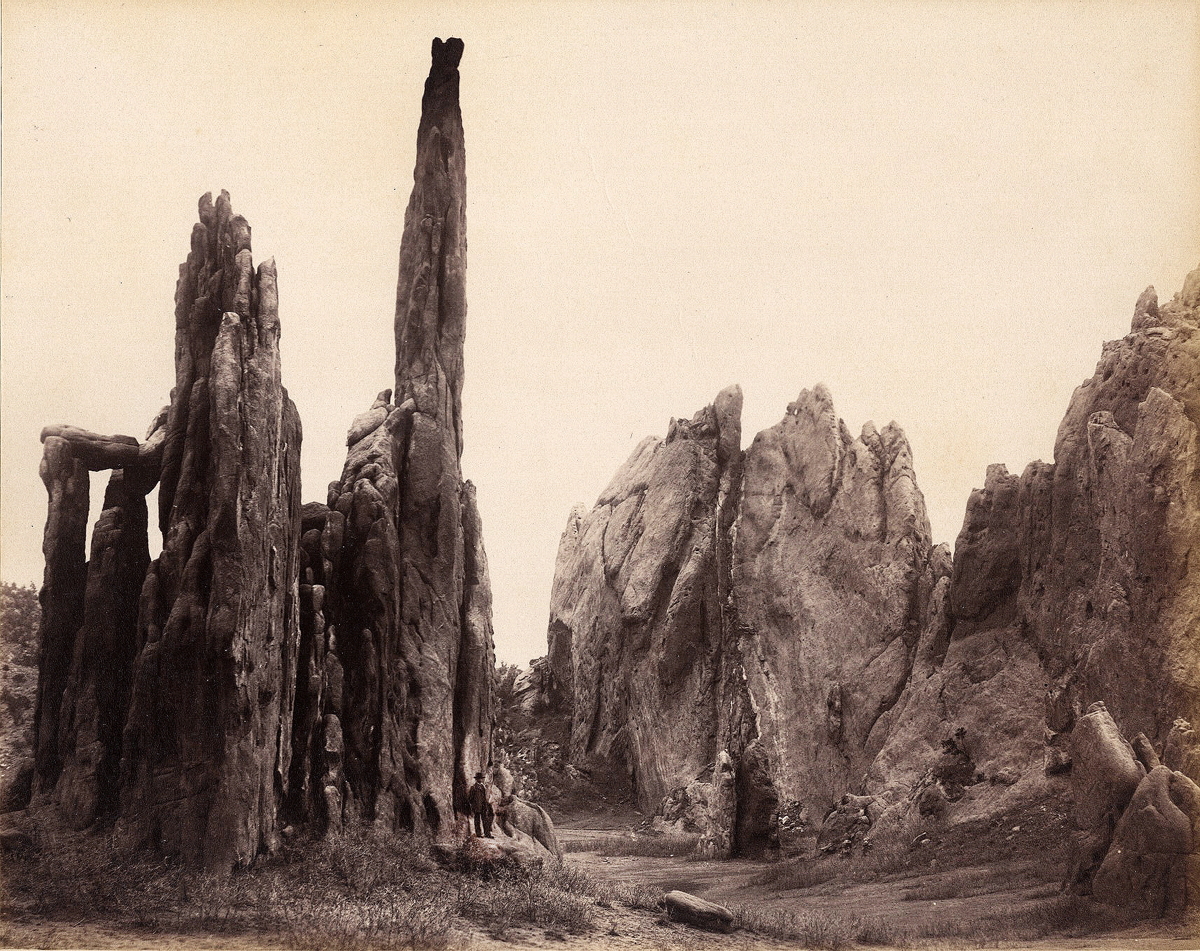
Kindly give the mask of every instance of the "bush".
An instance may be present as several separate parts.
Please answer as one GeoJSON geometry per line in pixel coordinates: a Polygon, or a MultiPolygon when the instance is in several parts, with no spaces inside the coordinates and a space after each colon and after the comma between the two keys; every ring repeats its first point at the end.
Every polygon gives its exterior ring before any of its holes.
{"type": "Polygon", "coordinates": [[[27,667],[36,667],[38,663],[39,630],[41,613],[37,587],[33,584],[21,585],[10,582],[0,582],[0,643],[4,644],[0,655],[0,662],[27,667]]]}

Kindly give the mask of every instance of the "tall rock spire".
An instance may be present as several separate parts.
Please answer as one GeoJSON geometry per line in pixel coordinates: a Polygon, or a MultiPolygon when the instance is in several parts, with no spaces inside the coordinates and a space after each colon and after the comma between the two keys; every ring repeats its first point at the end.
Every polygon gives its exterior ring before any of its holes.
{"type": "Polygon", "coordinates": [[[164,537],[162,555],[150,566],[142,592],[137,632],[139,651],[134,671],[121,763],[121,831],[132,844],[157,844],[216,871],[249,863],[275,839],[276,808],[290,753],[279,723],[291,720],[298,619],[296,606],[301,428],[298,414],[282,385],[275,262],[252,267],[249,224],[231,211],[228,193],[222,192],[215,204],[203,197],[188,259],[181,268],[176,297],[176,384],[166,418],[159,501],[164,537]]]}
{"type": "Polygon", "coordinates": [[[300,420],[281,382],[275,262],[253,267],[248,222],[232,212],[227,192],[214,202],[205,194],[176,289],[175,388],[144,443],[128,436],[104,436],[61,424],[44,429],[42,475],[49,493],[42,640],[38,701],[35,800],[57,803],[67,822],[80,828],[115,817],[122,841],[134,846],[150,845],[216,871],[247,864],[275,842],[276,811],[287,777],[292,706],[299,620],[297,610],[300,420]],[[88,508],[88,471],[113,470],[86,564],[83,549],[88,508]],[[149,561],[147,494],[158,484],[161,557],[149,561]]]}
{"type": "Polygon", "coordinates": [[[459,99],[459,64],[465,44],[458,38],[433,39],[432,66],[424,87],[413,188],[406,212],[400,255],[395,321],[395,401],[398,406],[411,397],[420,413],[448,427],[455,437],[456,456],[462,455],[461,399],[466,309],[465,284],[466,254],[465,196],[466,192],[464,137],[459,99]]]}
{"type": "Polygon", "coordinates": [[[333,827],[362,819],[378,828],[415,829],[442,836],[454,828],[455,789],[465,792],[465,780],[488,763],[491,741],[491,672],[494,664],[490,589],[474,490],[461,476],[461,397],[465,327],[465,173],[458,70],[463,41],[435,39],[419,129],[414,184],[401,243],[395,326],[396,342],[395,395],[386,390],[349,427],[347,460],[340,480],[331,485],[327,504],[305,507],[300,683],[312,685],[297,698],[294,747],[310,756],[294,765],[293,802],[302,819],[310,812],[333,827]]]}

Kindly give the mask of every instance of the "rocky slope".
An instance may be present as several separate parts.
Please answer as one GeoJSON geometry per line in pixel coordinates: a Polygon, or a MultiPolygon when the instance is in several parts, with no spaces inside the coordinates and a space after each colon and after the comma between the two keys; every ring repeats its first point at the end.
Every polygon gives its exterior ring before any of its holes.
{"type": "Polygon", "coordinates": [[[560,545],[552,594],[548,661],[538,663],[535,694],[571,709],[570,759],[575,765],[627,778],[644,805],[653,808],[663,796],[699,781],[716,784],[710,793],[696,787],[688,801],[730,801],[713,822],[740,827],[712,832],[717,842],[728,832],[741,848],[767,840],[779,795],[822,809],[859,777],[871,758],[871,730],[900,694],[908,677],[935,578],[927,520],[903,434],[894,426],[853,439],[836,416],[825,389],[802,393],[779,425],[758,435],[744,455],[739,448],[741,392],[732,387],[689,422],[673,420],[666,440],[644,440],[589,513],[574,512],[560,545]],[[712,771],[728,752],[728,769],[712,771]]]}
{"type": "Polygon", "coordinates": [[[1189,275],[1182,293],[1160,309],[1152,288],[1139,298],[1129,335],[1105,346],[1094,375],[1076,390],[1057,435],[1054,463],[1032,462],[1019,478],[998,465],[989,468],[985,485],[971,495],[940,617],[925,636],[933,663],[921,665],[896,708],[887,742],[871,769],[867,788],[891,801],[927,773],[939,757],[938,743],[960,728],[982,779],[1005,786],[1040,772],[1065,773],[1071,769],[1071,734],[1076,721],[1093,702],[1102,701],[1127,735],[1142,733],[1161,751],[1176,718],[1200,715],[1200,568],[1190,553],[1200,536],[1200,462],[1195,435],[1200,418],[1200,270],[1189,275]]]}

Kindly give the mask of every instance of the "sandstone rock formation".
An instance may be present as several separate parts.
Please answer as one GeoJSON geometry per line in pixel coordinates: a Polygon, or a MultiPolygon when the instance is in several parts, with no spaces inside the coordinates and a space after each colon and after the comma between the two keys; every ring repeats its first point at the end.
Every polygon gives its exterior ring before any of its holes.
{"type": "Polygon", "coordinates": [[[176,381],[170,405],[155,419],[145,444],[126,436],[101,436],[68,426],[47,427],[42,472],[51,499],[44,548],[47,557],[37,727],[35,800],[56,802],[68,821],[83,828],[99,817],[117,815],[121,838],[134,845],[153,844],[190,862],[220,869],[250,862],[273,842],[277,801],[286,788],[288,734],[279,725],[290,720],[298,626],[296,588],[300,418],[281,385],[276,279],[273,261],[253,268],[249,226],[223,192],[215,204],[206,194],[176,289],[176,381]],[[87,470],[113,469],[85,568],[83,542],[87,513],[87,470]],[[157,483],[163,550],[152,564],[149,559],[146,495],[157,483]]]}
{"type": "Polygon", "coordinates": [[[465,793],[467,777],[487,765],[491,746],[491,674],[493,663],[490,586],[474,487],[461,476],[462,427],[461,398],[465,328],[465,166],[457,68],[464,44],[453,39],[433,43],[433,64],[423,98],[413,191],[405,217],[396,310],[396,387],[385,391],[349,427],[347,460],[340,480],[330,486],[327,505],[307,505],[302,543],[304,563],[300,687],[295,724],[292,809],[303,819],[314,809],[332,826],[361,819],[385,829],[408,828],[443,835],[453,830],[456,792],[465,793]],[[302,791],[320,788],[315,799],[302,791]]]}
{"type": "Polygon", "coordinates": [[[1200,788],[1186,776],[1159,765],[1141,781],[1114,831],[1109,849],[1092,882],[1092,892],[1095,897],[1110,904],[1131,907],[1141,913],[1156,916],[1178,913],[1195,905],[1200,891],[1200,788]]]}
{"type": "Polygon", "coordinates": [[[1200,789],[1189,777],[1158,762],[1158,752],[1148,743],[1128,743],[1103,702],[1095,702],[1077,722],[1072,732],[1072,765],[1070,775],[1073,804],[1072,817],[1077,834],[1069,883],[1075,890],[1147,917],[1181,913],[1196,903],[1200,885],[1200,789]]]}
{"type": "MultiPolygon", "coordinates": [[[[575,509],[561,542],[552,595],[547,654],[522,686],[526,708],[570,712],[572,762],[626,774],[647,806],[660,794],[702,780],[723,748],[737,761],[738,789],[738,824],[757,796],[757,815],[779,800],[801,802],[810,819],[827,813],[843,794],[867,796],[866,820],[895,829],[903,816],[937,817],[1016,804],[1046,794],[1045,775],[1071,773],[1075,751],[1090,746],[1088,706],[1101,699],[1137,746],[1126,745],[1131,769],[1154,772],[1159,762],[1195,774],[1197,744],[1187,720],[1200,712],[1200,566],[1189,554],[1200,535],[1200,382],[1200,269],[1170,303],[1160,307],[1151,288],[1138,300],[1130,335],[1105,347],[1095,375],[1076,391],[1057,435],[1054,463],[1033,462],[1020,477],[994,465],[970,499],[955,551],[932,545],[907,443],[894,425],[853,438],[837,418],[824,389],[802,393],[779,425],[759,435],[744,454],[711,408],[666,439],[643,442],[590,512],[575,509]]],[[[1138,781],[1108,772],[1102,774],[1131,796],[1138,781]]]]}
{"type": "MultiPolygon", "coordinates": [[[[49,495],[41,659],[36,714],[35,805],[55,804],[76,827],[112,817],[125,844],[152,847],[214,870],[228,870],[274,848],[279,819],[453,834],[457,790],[490,759],[493,652],[488,572],[474,487],[461,479],[461,397],[465,319],[465,179],[457,68],[462,41],[433,41],[433,65],[425,89],[413,194],[406,214],[396,311],[396,401],[388,389],[349,427],[347,464],[324,504],[299,505],[300,421],[281,384],[275,264],[252,265],[249,226],[223,192],[215,204],[205,195],[176,291],[176,386],[145,442],[58,426],[45,429],[42,473],[49,495]],[[90,470],[113,469],[88,562],[84,556],[90,470]],[[146,494],[158,484],[162,554],[149,560],[146,494]]],[[[556,848],[548,818],[531,806],[521,812],[532,833],[556,848]]]]}
{"type": "Polygon", "coordinates": [[[153,438],[144,445],[129,436],[106,437],[69,426],[46,427],[42,434],[44,449],[41,473],[50,499],[43,549],[46,559],[43,593],[42,651],[35,719],[35,796],[55,795],[64,805],[71,823],[81,827],[116,809],[122,733],[137,645],[136,631],[138,602],[149,559],[146,496],[157,482],[162,446],[161,416],[151,428],[153,438]],[[85,561],[85,540],[89,503],[89,472],[113,469],[101,514],[93,532],[91,561],[85,561]]]}
{"type": "Polygon", "coordinates": [[[747,452],[733,546],[733,583],[745,675],[779,793],[821,811],[858,783],[883,741],[877,726],[898,699],[909,677],[934,582],[929,525],[906,438],[894,422],[879,433],[869,422],[856,440],[837,417],[827,389],[802,392],[779,424],[757,435],[747,452]]]}
{"type": "Polygon", "coordinates": [[[879,742],[867,740],[907,682],[935,580],[928,525],[904,435],[893,425],[881,435],[869,425],[857,441],[848,435],[824,389],[803,393],[779,425],[761,434],[744,454],[740,450],[740,391],[732,387],[689,422],[673,421],[667,440],[644,440],[588,515],[575,511],[561,543],[552,595],[548,658],[537,668],[543,698],[560,689],[571,712],[571,760],[627,776],[643,803],[652,806],[669,792],[699,780],[715,784],[705,802],[722,798],[713,770],[723,754],[731,757],[730,784],[739,805],[709,811],[726,817],[704,832],[704,848],[722,853],[769,841],[780,792],[823,809],[861,776],[879,742]]]}
{"type": "Polygon", "coordinates": [[[1130,334],[1105,346],[1094,376],[1077,388],[1057,434],[1054,463],[1032,462],[1018,478],[999,466],[989,467],[985,487],[971,494],[946,593],[921,639],[933,664],[919,662],[891,719],[886,742],[870,768],[866,790],[896,801],[931,772],[937,759],[936,744],[949,729],[963,729],[982,777],[1003,789],[1023,778],[1030,788],[1043,765],[1048,774],[1072,771],[1073,732],[1091,703],[1101,700],[1127,735],[1143,734],[1147,746],[1165,755],[1176,716],[1200,709],[1200,643],[1195,634],[1200,601],[1200,569],[1188,553],[1200,535],[1196,427],[1200,420],[1200,269],[1188,276],[1183,292],[1160,308],[1152,288],[1138,298],[1130,334]]]}
{"type": "Polygon", "coordinates": [[[551,599],[548,670],[541,678],[569,698],[571,761],[604,774],[607,781],[628,781],[644,806],[653,808],[671,790],[710,773],[722,749],[737,757],[754,736],[740,679],[729,675],[737,662],[726,620],[723,576],[728,577],[728,527],[739,462],[741,390],[732,386],[690,420],[673,420],[667,438],[643,440],[588,514],[575,509],[560,544],[551,599]]]}
{"type": "Polygon", "coordinates": [[[205,199],[176,292],[176,383],[165,425],[159,507],[164,550],[146,576],[138,622],[139,652],[124,735],[120,827],[126,838],[142,845],[163,841],[187,859],[217,869],[247,864],[274,842],[277,796],[284,790],[290,749],[281,722],[290,721],[298,629],[297,605],[300,421],[281,384],[277,291],[274,261],[252,268],[249,225],[233,213],[224,192],[214,206],[205,199]]]}

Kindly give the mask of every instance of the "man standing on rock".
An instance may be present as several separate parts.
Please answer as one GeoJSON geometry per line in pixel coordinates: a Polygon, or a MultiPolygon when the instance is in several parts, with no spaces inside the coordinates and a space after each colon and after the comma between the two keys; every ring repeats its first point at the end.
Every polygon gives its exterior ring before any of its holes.
{"type": "Polygon", "coordinates": [[[483,782],[483,773],[478,771],[475,775],[475,782],[468,793],[468,801],[474,821],[474,835],[492,838],[492,817],[487,790],[483,782]]]}

